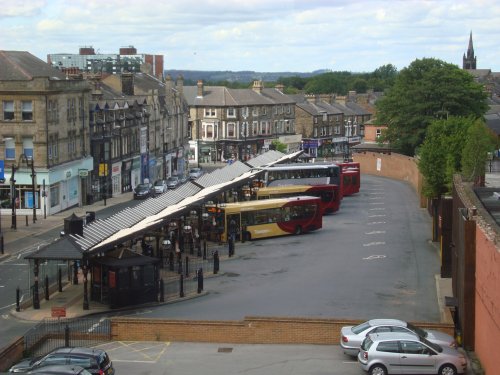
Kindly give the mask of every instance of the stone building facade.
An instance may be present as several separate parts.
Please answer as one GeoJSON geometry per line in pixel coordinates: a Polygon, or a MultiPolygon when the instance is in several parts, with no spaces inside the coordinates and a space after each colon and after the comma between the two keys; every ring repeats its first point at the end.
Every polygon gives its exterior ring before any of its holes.
{"type": "Polygon", "coordinates": [[[0,186],[0,195],[3,209],[17,210],[17,214],[51,214],[82,203],[81,197],[86,195],[90,186],[86,172],[91,169],[93,160],[90,154],[88,131],[89,118],[86,110],[90,96],[90,89],[87,82],[80,79],[70,79],[27,52],[13,51],[0,51],[0,101],[1,105],[0,122],[0,151],[4,166],[3,182],[0,186]]]}

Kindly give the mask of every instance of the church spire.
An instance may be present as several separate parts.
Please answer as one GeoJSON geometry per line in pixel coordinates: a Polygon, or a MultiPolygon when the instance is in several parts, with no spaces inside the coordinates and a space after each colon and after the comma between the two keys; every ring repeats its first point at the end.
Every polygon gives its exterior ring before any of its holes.
{"type": "Polygon", "coordinates": [[[472,32],[471,30],[470,35],[469,42],[467,51],[463,56],[463,69],[468,69],[475,70],[476,68],[476,62],[477,58],[474,54],[473,42],[472,37],[472,32]]]}

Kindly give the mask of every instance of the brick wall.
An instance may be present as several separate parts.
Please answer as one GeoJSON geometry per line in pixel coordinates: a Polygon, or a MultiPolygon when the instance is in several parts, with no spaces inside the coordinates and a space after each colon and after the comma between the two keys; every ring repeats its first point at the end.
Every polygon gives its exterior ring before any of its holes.
{"type": "MultiPolygon", "coordinates": [[[[177,320],[121,318],[112,318],[112,339],[118,341],[161,341],[184,342],[235,343],[246,344],[311,344],[338,345],[340,338],[340,330],[342,326],[359,324],[361,320],[329,319],[300,318],[260,317],[247,317],[241,321],[199,321],[177,320]]],[[[444,323],[415,323],[421,327],[440,330],[449,334],[453,335],[453,325],[444,323]]]]}
{"type": "Polygon", "coordinates": [[[476,228],[476,274],[475,303],[475,351],[486,374],[493,374],[498,372],[498,360],[495,355],[492,355],[492,348],[495,348],[500,337],[500,272],[500,252],[495,244],[488,236],[479,224],[476,228]]]}
{"type": "Polygon", "coordinates": [[[420,197],[420,203],[421,207],[425,207],[427,204],[426,199],[423,198],[421,194],[423,177],[418,170],[417,164],[415,158],[395,153],[385,154],[373,152],[361,152],[353,154],[353,160],[360,163],[361,169],[361,173],[386,177],[408,182],[415,190],[416,194],[420,197]]]}

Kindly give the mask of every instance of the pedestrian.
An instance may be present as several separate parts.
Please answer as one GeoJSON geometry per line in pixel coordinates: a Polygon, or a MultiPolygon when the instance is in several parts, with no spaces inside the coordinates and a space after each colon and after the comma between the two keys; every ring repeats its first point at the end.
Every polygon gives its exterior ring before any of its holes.
{"type": "Polygon", "coordinates": [[[236,221],[232,218],[230,221],[228,230],[230,237],[234,243],[235,239],[237,230],[237,226],[236,221]]]}

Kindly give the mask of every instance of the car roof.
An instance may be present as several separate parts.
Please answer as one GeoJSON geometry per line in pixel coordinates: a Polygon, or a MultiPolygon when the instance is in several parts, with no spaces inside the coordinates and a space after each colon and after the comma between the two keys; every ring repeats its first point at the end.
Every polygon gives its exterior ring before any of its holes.
{"type": "Polygon", "coordinates": [[[372,319],[367,322],[372,326],[390,325],[395,326],[401,326],[405,327],[407,326],[407,322],[401,320],[395,319],[372,319]]]}
{"type": "Polygon", "coordinates": [[[63,353],[80,354],[95,355],[99,355],[104,352],[102,349],[91,348],[83,347],[62,347],[57,349],[50,353],[63,353]]]}
{"type": "Polygon", "coordinates": [[[381,332],[379,333],[373,333],[368,335],[373,342],[379,341],[398,340],[413,340],[420,341],[420,337],[418,335],[404,332],[381,332]]]}

